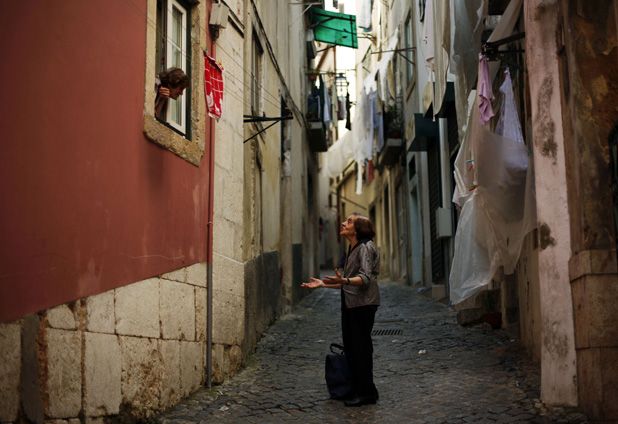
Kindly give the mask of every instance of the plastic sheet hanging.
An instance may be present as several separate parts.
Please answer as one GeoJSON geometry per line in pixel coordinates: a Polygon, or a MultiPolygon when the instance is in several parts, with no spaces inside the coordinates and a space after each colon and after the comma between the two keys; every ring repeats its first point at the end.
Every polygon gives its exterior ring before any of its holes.
{"type": "MultiPolygon", "coordinates": [[[[462,207],[455,240],[455,251],[449,280],[452,303],[457,304],[486,287],[499,267],[503,266],[505,274],[513,273],[521,252],[524,237],[536,226],[536,206],[535,202],[533,162],[525,145],[510,130],[501,135],[492,133],[487,126],[479,125],[479,110],[475,103],[469,122],[470,133],[466,135],[455,164],[455,179],[459,195],[459,203],[462,207]]],[[[516,122],[505,113],[515,108],[503,107],[500,119],[505,121],[500,125],[505,128],[504,122],[516,122]]]]}

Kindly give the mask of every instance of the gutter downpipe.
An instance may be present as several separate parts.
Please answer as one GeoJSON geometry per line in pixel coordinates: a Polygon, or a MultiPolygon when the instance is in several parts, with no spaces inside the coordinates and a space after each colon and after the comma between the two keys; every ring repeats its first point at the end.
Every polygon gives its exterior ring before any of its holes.
{"type": "MultiPolygon", "coordinates": [[[[209,390],[212,386],[212,347],[213,343],[212,336],[212,330],[213,316],[212,312],[213,300],[213,292],[212,288],[213,276],[213,225],[214,207],[213,203],[214,199],[214,178],[215,170],[214,166],[215,142],[215,122],[213,118],[209,118],[210,122],[209,154],[208,163],[209,168],[208,195],[208,202],[207,247],[207,330],[206,362],[207,374],[207,387],[209,390]]],[[[211,50],[214,58],[216,53],[216,46],[213,39],[211,50]]]]}
{"type": "MultiPolygon", "coordinates": [[[[442,207],[450,211],[451,207],[451,181],[450,158],[448,135],[448,123],[447,118],[438,118],[439,135],[440,161],[442,188],[442,207]]],[[[451,256],[450,241],[453,237],[452,236],[443,241],[443,247],[446,251],[445,266],[445,287],[449,287],[448,283],[449,279],[451,263],[451,256]]],[[[451,225],[451,232],[453,231],[452,224],[451,225]]]]}

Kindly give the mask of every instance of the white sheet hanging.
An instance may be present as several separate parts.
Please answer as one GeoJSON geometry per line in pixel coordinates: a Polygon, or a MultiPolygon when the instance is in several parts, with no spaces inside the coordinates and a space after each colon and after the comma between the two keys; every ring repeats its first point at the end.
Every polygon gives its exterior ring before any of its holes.
{"type": "Polygon", "coordinates": [[[357,161],[357,179],[356,190],[355,194],[357,195],[361,195],[362,194],[363,180],[362,174],[363,162],[357,161]]]}
{"type": "Polygon", "coordinates": [[[434,12],[434,56],[433,61],[434,79],[435,83],[434,90],[433,108],[434,116],[441,110],[447,86],[447,76],[449,65],[449,59],[451,42],[450,35],[450,9],[448,1],[441,1],[433,2],[434,12]]]}
{"type": "Polygon", "coordinates": [[[426,66],[432,70],[433,70],[434,60],[434,15],[433,0],[427,0],[425,6],[425,17],[423,27],[423,40],[425,43],[425,56],[426,66]]]}
{"type": "Polygon", "coordinates": [[[510,75],[510,71],[507,67],[504,74],[504,81],[499,90],[502,94],[502,106],[495,133],[510,138],[524,144],[524,140],[517,111],[517,107],[514,96],[512,85],[512,80],[510,75]]]}
{"type": "Polygon", "coordinates": [[[357,25],[362,28],[368,29],[372,28],[371,27],[372,0],[360,0],[357,4],[357,25]]]}
{"type": "Polygon", "coordinates": [[[332,121],[331,114],[331,100],[329,91],[324,83],[323,90],[323,104],[324,102],[323,111],[323,121],[327,124],[331,122],[332,121]]]}
{"type": "Polygon", "coordinates": [[[378,78],[378,94],[381,101],[387,105],[392,102],[392,95],[389,89],[389,66],[395,53],[394,50],[396,49],[398,41],[398,35],[399,29],[397,28],[391,37],[385,50],[386,50],[379,62],[377,66],[378,78]]]}
{"type": "Polygon", "coordinates": [[[513,139],[491,133],[487,127],[479,123],[479,110],[475,103],[469,126],[471,136],[465,138],[456,160],[455,178],[462,208],[455,239],[455,249],[449,281],[452,303],[457,304],[487,286],[500,266],[504,267],[505,274],[512,274],[519,258],[524,237],[536,226],[536,214],[533,163],[524,144],[513,139]]]}

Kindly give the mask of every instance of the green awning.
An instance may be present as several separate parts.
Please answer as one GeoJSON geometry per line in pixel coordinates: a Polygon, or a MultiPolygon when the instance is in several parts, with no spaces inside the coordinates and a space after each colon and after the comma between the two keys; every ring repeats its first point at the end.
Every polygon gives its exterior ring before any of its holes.
{"type": "Polygon", "coordinates": [[[309,12],[309,19],[311,24],[311,28],[314,30],[315,40],[330,44],[354,48],[358,48],[356,21],[356,16],[346,14],[327,11],[323,9],[311,8],[309,12]]]}

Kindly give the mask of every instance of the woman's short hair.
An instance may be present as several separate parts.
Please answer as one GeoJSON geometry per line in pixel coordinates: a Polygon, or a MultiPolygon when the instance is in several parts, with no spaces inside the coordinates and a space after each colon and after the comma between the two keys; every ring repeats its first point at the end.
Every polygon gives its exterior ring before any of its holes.
{"type": "Polygon", "coordinates": [[[354,222],[354,226],[357,234],[357,239],[373,239],[375,236],[375,228],[373,222],[367,217],[363,215],[356,213],[351,214],[357,217],[354,222]]]}
{"type": "Polygon", "coordinates": [[[170,88],[178,88],[182,87],[183,89],[189,87],[189,79],[187,75],[179,68],[172,67],[161,73],[160,72],[159,77],[163,86],[170,88]]]}

